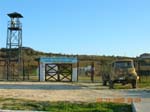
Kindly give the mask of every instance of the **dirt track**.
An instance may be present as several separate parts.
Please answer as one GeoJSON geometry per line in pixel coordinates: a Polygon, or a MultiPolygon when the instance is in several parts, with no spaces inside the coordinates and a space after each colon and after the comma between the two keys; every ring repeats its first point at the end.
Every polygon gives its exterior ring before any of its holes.
{"type": "Polygon", "coordinates": [[[138,89],[132,90],[134,89],[130,89],[124,90],[126,89],[120,90],[109,90],[108,87],[104,87],[100,85],[102,84],[97,83],[91,84],[93,83],[86,84],[88,83],[71,84],[73,83],[62,83],[38,82],[0,82],[0,97],[7,98],[17,98],[34,100],[43,101],[76,101],[93,102],[97,101],[99,99],[103,98],[103,100],[113,100],[116,98],[131,98],[135,99],[140,98],[142,102],[143,101],[150,102],[150,89],[138,89]]]}

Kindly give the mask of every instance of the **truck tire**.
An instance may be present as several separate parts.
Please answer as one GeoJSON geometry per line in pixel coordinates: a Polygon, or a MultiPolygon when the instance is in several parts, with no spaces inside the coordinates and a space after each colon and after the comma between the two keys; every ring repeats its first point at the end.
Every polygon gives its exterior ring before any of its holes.
{"type": "Polygon", "coordinates": [[[109,73],[105,72],[102,74],[102,80],[103,86],[107,86],[107,81],[108,83],[110,79],[109,78],[109,73]]]}
{"type": "Polygon", "coordinates": [[[107,81],[104,80],[103,82],[103,86],[107,86],[107,81]]]}
{"type": "Polygon", "coordinates": [[[137,86],[137,81],[136,80],[132,80],[131,84],[132,86],[132,88],[136,88],[137,86]]]}
{"type": "Polygon", "coordinates": [[[109,88],[112,89],[114,88],[114,83],[111,79],[109,82],[109,88]]]}

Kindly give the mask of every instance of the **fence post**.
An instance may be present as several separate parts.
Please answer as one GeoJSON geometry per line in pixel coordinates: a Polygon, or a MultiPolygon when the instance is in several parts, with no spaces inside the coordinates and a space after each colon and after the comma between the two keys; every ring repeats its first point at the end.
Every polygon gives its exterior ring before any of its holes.
{"type": "Polygon", "coordinates": [[[94,62],[92,62],[91,67],[91,82],[94,83],[94,62]]]}

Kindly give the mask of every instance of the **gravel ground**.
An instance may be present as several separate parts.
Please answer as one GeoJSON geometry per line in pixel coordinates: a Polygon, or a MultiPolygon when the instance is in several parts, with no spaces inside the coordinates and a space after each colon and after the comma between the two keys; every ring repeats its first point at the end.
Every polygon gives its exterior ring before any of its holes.
{"type": "Polygon", "coordinates": [[[104,87],[99,83],[67,83],[49,82],[0,82],[0,97],[6,98],[10,98],[27,99],[41,101],[73,101],[71,102],[78,101],[88,102],[105,101],[117,101],[131,103],[131,101],[138,102],[150,102],[150,89],[117,89],[111,90],[107,88],[109,87],[104,87]]]}

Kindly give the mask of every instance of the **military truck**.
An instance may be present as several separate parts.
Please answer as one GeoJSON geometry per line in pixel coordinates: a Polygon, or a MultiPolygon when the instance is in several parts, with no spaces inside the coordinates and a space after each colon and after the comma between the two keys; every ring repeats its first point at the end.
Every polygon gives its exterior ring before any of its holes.
{"type": "Polygon", "coordinates": [[[137,71],[140,76],[150,76],[150,54],[146,53],[143,54],[141,54],[138,58],[137,56],[135,63],[136,63],[135,66],[136,64],[136,69],[137,71]]]}
{"type": "Polygon", "coordinates": [[[132,87],[132,88],[136,88],[137,86],[137,81],[139,78],[135,70],[134,63],[132,59],[119,59],[121,60],[117,60],[113,62],[112,62],[111,66],[111,70],[110,71],[109,76],[105,76],[109,78],[109,88],[114,88],[114,84],[117,83],[121,83],[123,85],[130,83],[131,83],[132,87]]]}

